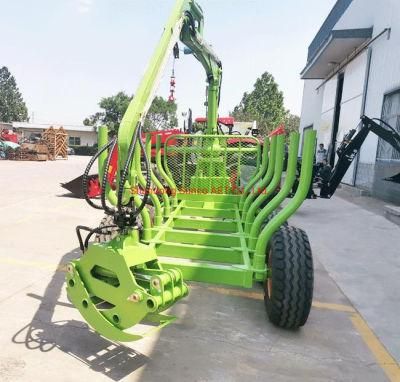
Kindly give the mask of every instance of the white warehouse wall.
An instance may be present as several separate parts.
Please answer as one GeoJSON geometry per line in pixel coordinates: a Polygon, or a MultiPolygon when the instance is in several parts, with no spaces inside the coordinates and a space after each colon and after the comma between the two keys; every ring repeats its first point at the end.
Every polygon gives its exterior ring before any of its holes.
{"type": "MultiPolygon", "coordinates": [[[[341,104],[341,109],[338,132],[336,137],[337,142],[335,150],[343,139],[345,134],[351,130],[356,128],[360,122],[360,117],[362,113],[362,107],[364,91],[364,86],[366,78],[367,58],[367,50],[347,65],[344,74],[344,79],[343,92],[341,104]]],[[[343,183],[354,185],[356,161],[354,161],[343,178],[343,183]]]]}
{"type": "Polygon", "coordinates": [[[67,131],[69,137],[80,137],[81,142],[81,146],[93,146],[96,142],[97,144],[97,134],[94,132],[71,131],[70,131],[67,131]]]}
{"type": "MultiPolygon", "coordinates": [[[[370,117],[381,117],[384,95],[400,87],[400,0],[383,0],[379,1],[367,0],[354,0],[346,12],[334,28],[341,29],[353,27],[368,27],[374,25],[374,37],[387,28],[391,28],[390,34],[384,34],[371,44],[371,64],[369,80],[366,98],[365,114],[370,117]]],[[[400,197],[392,196],[398,194],[400,186],[381,180],[398,172],[400,165],[390,165],[376,162],[376,156],[378,144],[378,137],[374,134],[370,134],[361,149],[355,184],[360,187],[372,190],[373,194],[388,200],[400,202],[400,197]]]]}
{"type": "MultiPolygon", "coordinates": [[[[345,29],[368,28],[373,26],[373,36],[377,36],[386,28],[391,28],[391,33],[382,35],[370,45],[371,53],[371,63],[365,107],[365,114],[370,117],[381,117],[383,100],[385,94],[400,87],[400,0],[353,0],[333,29],[345,29]]],[[[344,133],[357,126],[361,110],[366,71],[367,57],[367,50],[345,67],[344,72],[344,85],[338,136],[338,142],[342,139],[344,133]]],[[[322,95],[316,93],[308,83],[313,84],[315,80],[305,80],[301,122],[301,128],[314,123],[314,127],[319,130],[318,135],[319,140],[325,141],[333,121],[333,107],[336,94],[337,75],[320,88],[323,93],[323,101],[318,104],[322,95]]],[[[370,189],[380,175],[376,175],[376,157],[378,142],[378,137],[374,134],[370,134],[361,149],[357,170],[356,185],[370,189]]],[[[345,178],[347,183],[351,183],[353,176],[351,168],[345,178]]]]}
{"type": "MultiPolygon", "coordinates": [[[[70,130],[65,130],[68,135],[68,137],[80,137],[82,146],[93,146],[96,142],[97,144],[97,133],[95,132],[74,131],[70,130]]],[[[32,133],[38,133],[42,134],[44,130],[45,129],[39,128],[41,129],[26,129],[22,128],[17,130],[22,134],[23,137],[28,139],[32,133]]]]}
{"type": "Polygon", "coordinates": [[[322,99],[323,91],[318,91],[316,90],[322,81],[320,80],[308,80],[304,82],[301,115],[300,128],[301,132],[307,126],[314,125],[314,129],[318,129],[319,125],[318,115],[320,115],[321,108],[322,104],[322,99]]]}
{"type": "Polygon", "coordinates": [[[318,143],[323,143],[328,150],[331,139],[333,119],[334,117],[335,102],[337,89],[337,76],[335,76],[325,83],[323,87],[319,88],[323,95],[321,113],[321,118],[318,135],[319,140],[318,143]]]}
{"type": "MultiPolygon", "coordinates": [[[[365,114],[371,117],[381,117],[381,114],[384,94],[393,89],[400,86],[400,55],[399,51],[400,41],[400,1],[396,0],[354,0],[345,13],[336,25],[334,29],[342,29],[374,27],[374,37],[388,27],[392,27],[389,41],[387,35],[383,35],[371,45],[372,50],[371,65],[366,104],[365,114]]],[[[360,154],[360,162],[365,163],[375,163],[378,138],[371,134],[366,141],[360,154]]]]}

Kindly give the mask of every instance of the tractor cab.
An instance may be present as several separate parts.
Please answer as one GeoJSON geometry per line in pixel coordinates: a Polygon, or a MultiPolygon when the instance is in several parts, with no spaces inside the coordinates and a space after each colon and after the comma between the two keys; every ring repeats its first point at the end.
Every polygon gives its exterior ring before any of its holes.
{"type": "MultiPolygon", "coordinates": [[[[231,134],[236,134],[233,129],[234,129],[235,121],[233,117],[219,117],[217,120],[219,130],[224,134],[233,135],[231,134]]],[[[199,117],[195,119],[195,122],[203,128],[200,130],[205,130],[207,123],[207,118],[205,117],[199,117]]]]}

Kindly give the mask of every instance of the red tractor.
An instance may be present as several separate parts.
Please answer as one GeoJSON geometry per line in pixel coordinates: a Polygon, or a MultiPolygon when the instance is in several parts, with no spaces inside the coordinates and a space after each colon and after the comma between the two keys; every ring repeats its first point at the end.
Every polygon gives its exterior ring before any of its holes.
{"type": "Polygon", "coordinates": [[[7,129],[3,129],[0,134],[0,139],[4,141],[10,141],[8,142],[18,143],[18,138],[17,134],[7,129]]]}
{"type": "MultiPolygon", "coordinates": [[[[151,144],[152,146],[151,155],[153,159],[155,156],[155,147],[158,134],[161,135],[161,142],[163,145],[169,136],[176,134],[181,134],[181,131],[178,129],[171,129],[167,130],[157,131],[150,132],[151,138],[151,144]]],[[[75,197],[84,198],[82,183],[83,176],[80,176],[66,183],[61,183],[61,186],[71,192],[75,197]]],[[[89,176],[88,183],[88,197],[93,198],[97,197],[101,195],[101,188],[98,174],[94,174],[89,176]]],[[[115,176],[117,167],[118,155],[117,147],[116,146],[111,156],[111,160],[108,175],[108,182],[113,189],[115,186],[115,176]]],[[[167,144],[172,146],[176,143],[174,139],[170,139],[167,144]]],[[[143,141],[145,139],[145,135],[143,133],[142,137],[143,141]]]]}
{"type": "MultiPolygon", "coordinates": [[[[155,148],[157,136],[161,134],[161,143],[163,144],[167,141],[168,146],[174,146],[177,141],[173,139],[167,140],[168,137],[175,134],[183,134],[179,129],[170,129],[168,130],[155,131],[151,132],[150,131],[152,148],[151,155],[153,159],[155,156],[155,148]]],[[[219,129],[222,134],[235,135],[240,135],[240,132],[234,131],[234,127],[235,121],[233,117],[220,117],[218,120],[219,129]],[[222,125],[226,127],[227,131],[222,130],[222,125]]],[[[80,176],[67,183],[61,183],[61,186],[71,192],[75,197],[84,198],[82,186],[82,176],[80,176]]],[[[88,198],[94,198],[101,195],[101,188],[98,175],[99,174],[89,175],[88,182],[88,198]]],[[[109,170],[108,181],[111,187],[114,187],[115,181],[115,172],[117,167],[118,155],[117,148],[115,148],[112,154],[109,170]]],[[[196,123],[205,125],[207,122],[206,118],[202,117],[195,118],[196,123]]],[[[235,138],[230,138],[227,143],[234,146],[239,141],[235,138]]],[[[253,128],[247,133],[253,135],[257,135],[258,131],[253,128]]],[[[254,140],[250,138],[248,144],[254,144],[254,140]]],[[[142,139],[145,140],[145,135],[142,135],[142,139]]],[[[242,137],[241,142],[246,143],[242,137]]],[[[161,151],[163,155],[163,148],[161,151]]]]}

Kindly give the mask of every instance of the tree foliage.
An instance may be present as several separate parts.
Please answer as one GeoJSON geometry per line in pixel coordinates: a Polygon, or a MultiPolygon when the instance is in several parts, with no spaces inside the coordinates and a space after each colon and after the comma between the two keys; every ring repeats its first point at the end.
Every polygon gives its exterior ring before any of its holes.
{"type": "Polygon", "coordinates": [[[14,76],[13,77],[6,66],[0,68],[0,121],[9,123],[15,121],[15,122],[26,121],[28,118],[28,111],[26,105],[20,92],[17,86],[14,76]]]}
{"type": "MultiPolygon", "coordinates": [[[[113,96],[102,98],[98,105],[103,110],[92,115],[82,122],[86,125],[95,125],[102,124],[107,125],[111,134],[117,134],[119,126],[132,98],[122,91],[113,96]]],[[[155,97],[147,115],[144,125],[144,130],[147,131],[167,129],[175,127],[178,122],[176,114],[177,110],[177,106],[175,102],[170,102],[161,97],[155,97]]]]}
{"type": "Polygon", "coordinates": [[[256,120],[261,134],[265,134],[274,129],[280,124],[284,122],[287,113],[284,107],[284,99],[283,94],[279,89],[278,85],[275,81],[274,77],[266,71],[261,77],[257,79],[254,85],[254,89],[249,93],[245,92],[240,103],[240,104],[235,107],[232,115],[235,119],[243,121],[249,121],[256,120]]]}
{"type": "Polygon", "coordinates": [[[83,121],[84,125],[107,125],[108,128],[111,134],[116,134],[117,132],[123,116],[131,100],[130,96],[123,92],[120,92],[115,95],[109,97],[105,97],[101,99],[99,103],[99,107],[103,110],[94,114],[87,118],[83,121]]]}
{"type": "Polygon", "coordinates": [[[144,126],[145,131],[161,130],[174,128],[178,126],[177,111],[177,105],[175,102],[171,102],[161,97],[155,97],[149,110],[145,121],[144,126]]]}
{"type": "Polygon", "coordinates": [[[286,130],[289,134],[291,132],[295,132],[299,131],[300,123],[300,117],[296,115],[290,113],[289,109],[286,114],[284,123],[285,125],[286,130]]]}

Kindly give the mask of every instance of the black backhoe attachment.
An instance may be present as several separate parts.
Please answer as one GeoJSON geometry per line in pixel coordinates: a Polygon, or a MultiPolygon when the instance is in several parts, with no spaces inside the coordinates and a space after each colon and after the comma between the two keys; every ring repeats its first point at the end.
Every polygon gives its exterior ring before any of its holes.
{"type": "MultiPolygon", "coordinates": [[[[360,150],[369,133],[372,132],[391,145],[396,150],[400,153],[400,134],[391,126],[382,120],[376,118],[372,119],[366,116],[362,116],[360,124],[361,126],[359,130],[355,129],[350,130],[348,134],[346,134],[341,144],[337,150],[338,160],[328,180],[321,182],[320,198],[331,198],[334,193],[341,182],[348,169],[360,150]],[[379,121],[382,125],[379,124],[375,121],[379,121]]],[[[400,183],[400,173],[384,180],[400,183]]]]}

